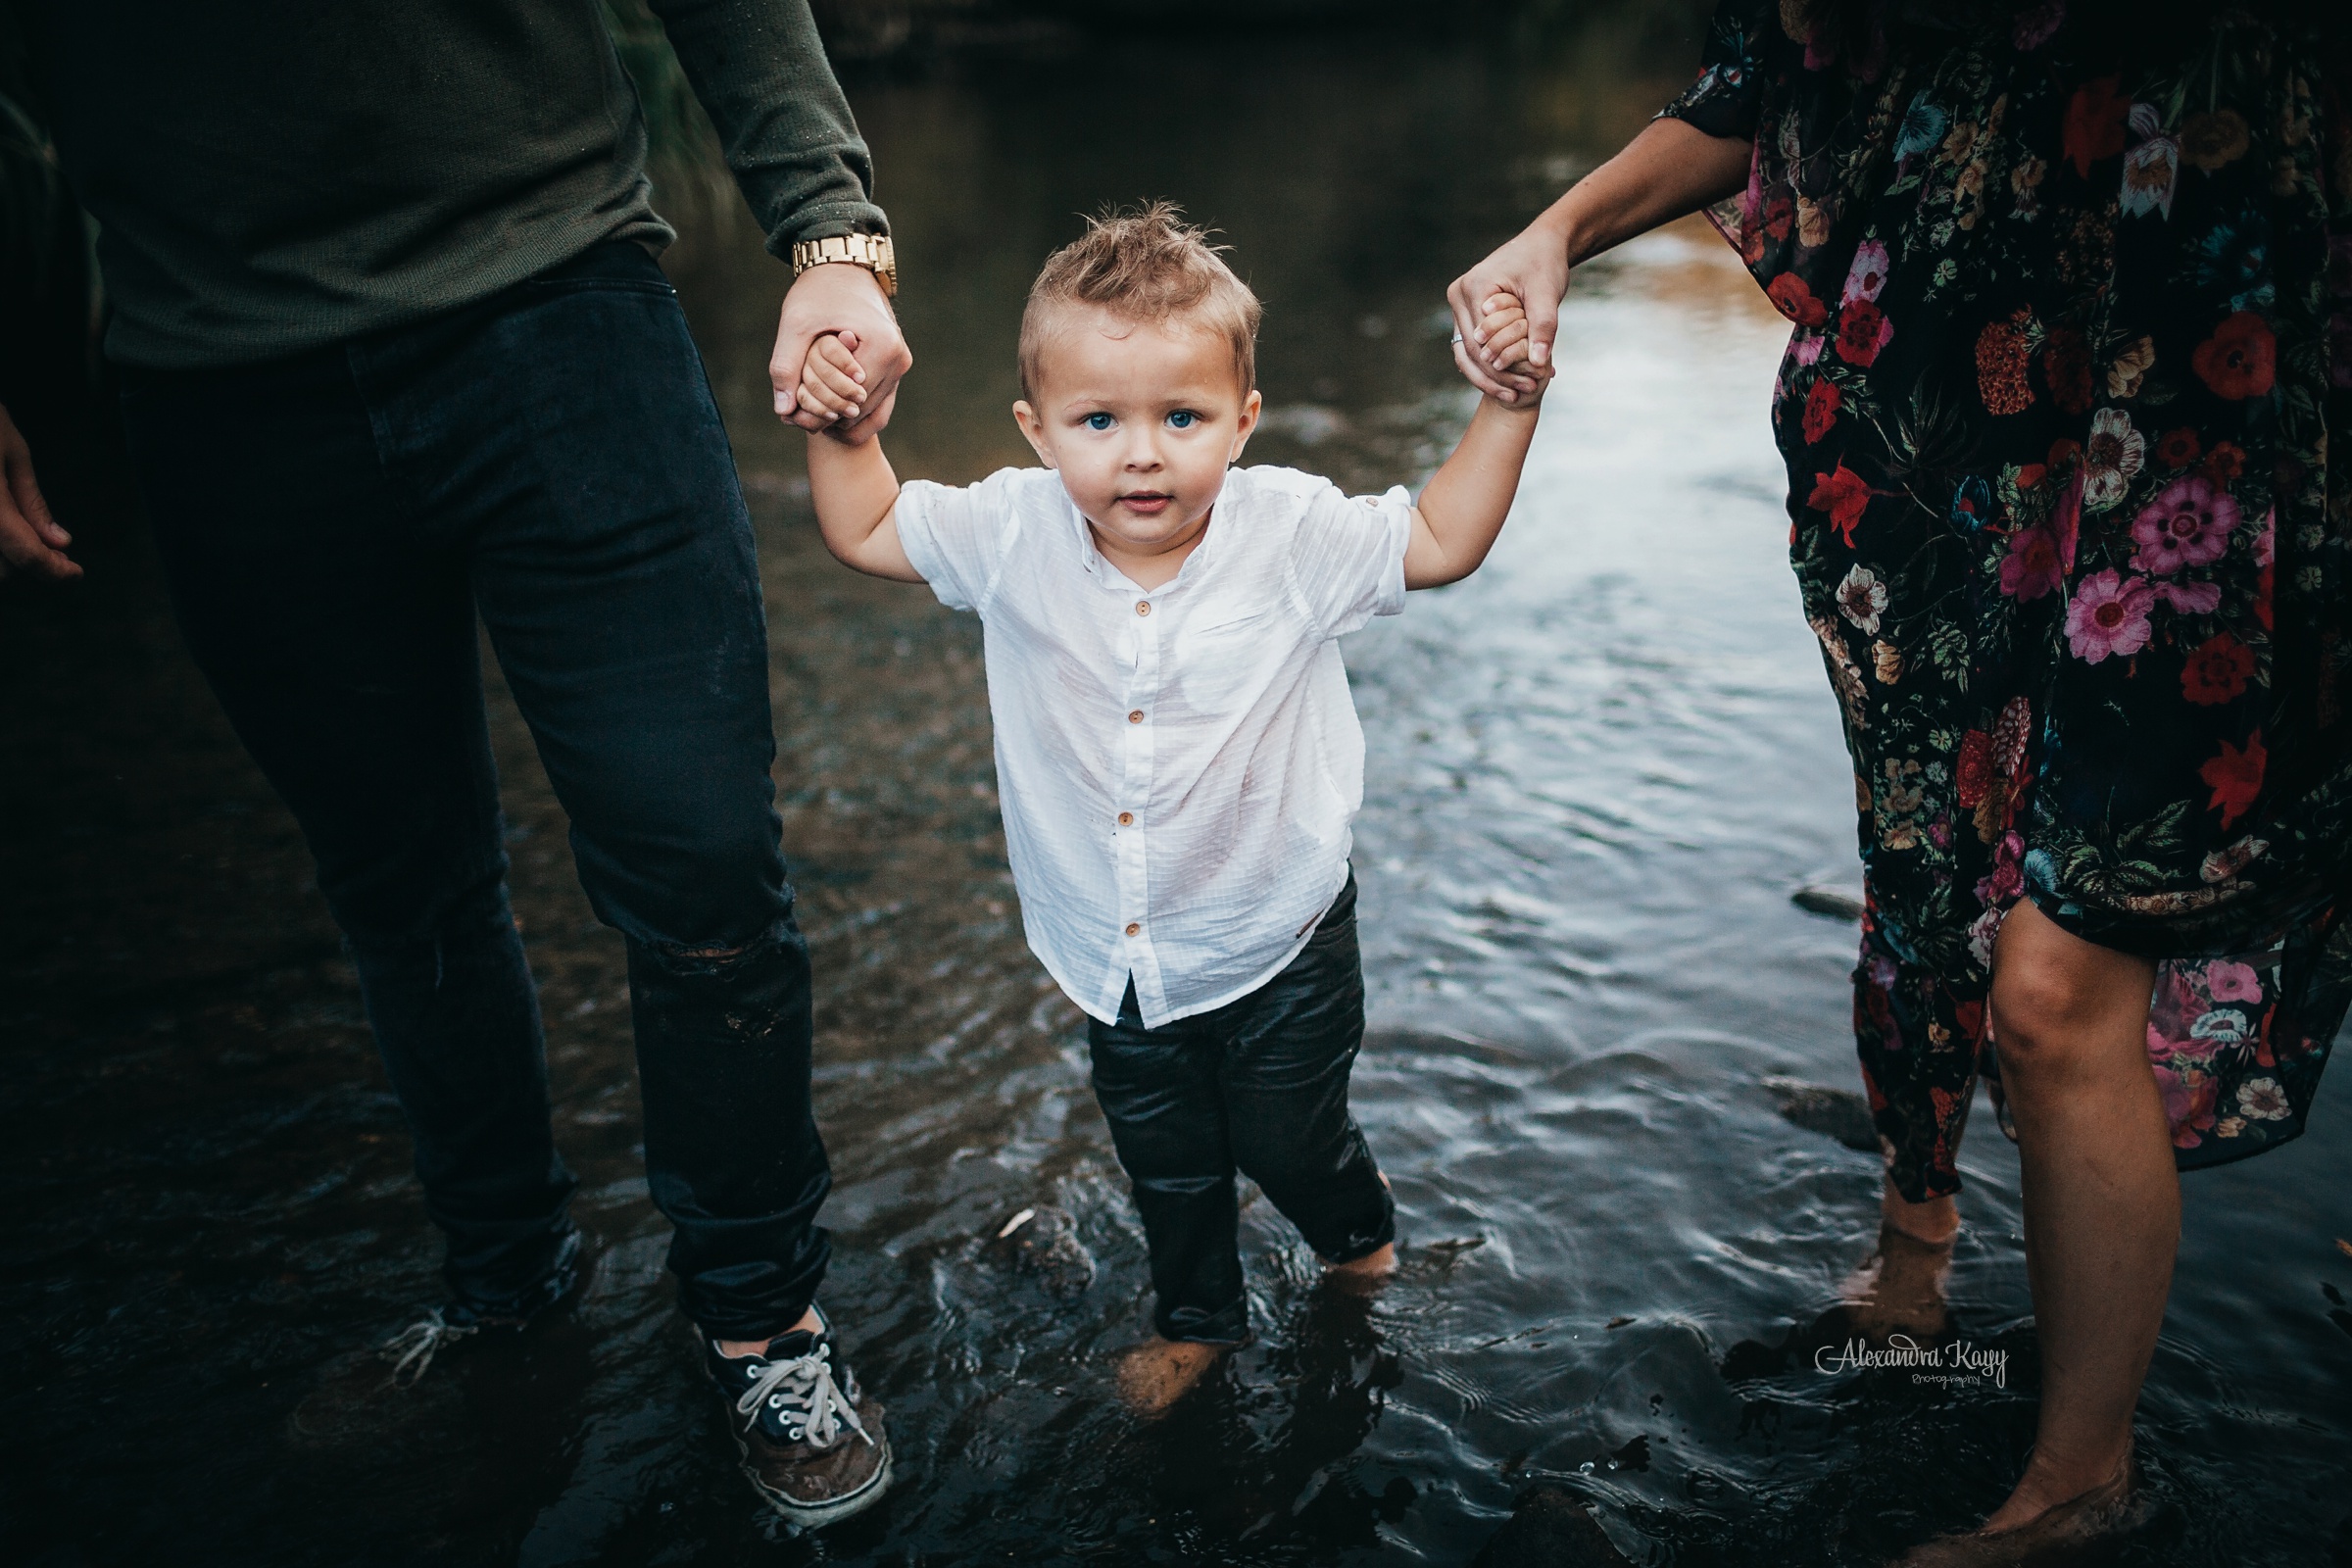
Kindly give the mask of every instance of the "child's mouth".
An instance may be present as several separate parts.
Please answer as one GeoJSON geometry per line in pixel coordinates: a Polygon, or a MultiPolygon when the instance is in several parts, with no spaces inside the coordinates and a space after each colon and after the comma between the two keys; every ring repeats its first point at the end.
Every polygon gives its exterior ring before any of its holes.
{"type": "Polygon", "coordinates": [[[1148,515],[1155,514],[1167,508],[1174,499],[1170,494],[1158,492],[1138,492],[1117,497],[1118,503],[1131,511],[1148,515]]]}

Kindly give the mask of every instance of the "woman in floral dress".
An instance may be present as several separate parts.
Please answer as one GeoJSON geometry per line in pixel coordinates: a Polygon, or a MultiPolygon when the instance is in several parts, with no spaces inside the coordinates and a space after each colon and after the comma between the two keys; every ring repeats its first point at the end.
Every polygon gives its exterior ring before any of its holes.
{"type": "Polygon", "coordinates": [[[1981,1070],[2022,1152],[2028,1255],[2044,1368],[2037,1447],[2013,1496],[1980,1531],[1927,1548],[1939,1561],[2012,1560],[2129,1513],[2131,1418],[2161,1320],[2180,1225],[2177,1170],[2239,1159],[2297,1135],[2352,988],[2352,475],[2328,469],[2328,434],[2352,431],[2352,79],[2341,44],[2264,7],[1933,0],[1722,0],[1699,79],[1638,140],[1453,287],[1464,372],[1500,391],[1523,357],[1544,358],[1572,264],[1702,205],[1794,328],[1771,410],[1790,476],[1791,556],[1845,722],[1868,895],[1854,1007],[1859,1055],[1886,1156],[1889,1240],[1949,1246],[1958,1143],[1981,1070]],[[1465,306],[1500,286],[1521,294],[1536,320],[1529,341],[1481,343],[1465,306]]]}

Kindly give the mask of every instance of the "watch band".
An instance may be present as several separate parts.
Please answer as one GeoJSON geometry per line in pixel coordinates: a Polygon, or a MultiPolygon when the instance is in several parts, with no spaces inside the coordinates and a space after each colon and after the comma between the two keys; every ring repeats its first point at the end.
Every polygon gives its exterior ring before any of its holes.
{"type": "Polygon", "coordinates": [[[898,287],[895,248],[889,236],[855,233],[795,242],[791,247],[790,258],[795,276],[818,265],[842,263],[863,267],[874,274],[887,297],[895,297],[898,287]]]}

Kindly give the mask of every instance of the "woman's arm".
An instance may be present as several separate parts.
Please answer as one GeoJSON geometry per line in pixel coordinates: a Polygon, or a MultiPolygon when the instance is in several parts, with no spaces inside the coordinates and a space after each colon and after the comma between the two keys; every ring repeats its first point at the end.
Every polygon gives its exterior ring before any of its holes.
{"type": "Polygon", "coordinates": [[[1571,269],[1624,241],[1744,189],[1754,150],[1748,140],[1712,136],[1676,118],[1655,120],[1613,158],[1580,181],[1524,230],[1451,284],[1447,297],[1460,338],[1453,351],[1464,375],[1484,393],[1509,403],[1537,392],[1537,383],[1525,375],[1505,372],[1487,351],[1477,320],[1481,303],[1499,290],[1523,300],[1530,317],[1530,358],[1536,367],[1547,367],[1571,269]]]}

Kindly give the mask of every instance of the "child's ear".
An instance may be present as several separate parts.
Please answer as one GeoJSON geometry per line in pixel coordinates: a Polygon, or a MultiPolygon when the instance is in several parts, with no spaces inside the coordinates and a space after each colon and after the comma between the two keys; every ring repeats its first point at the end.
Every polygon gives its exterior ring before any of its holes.
{"type": "Polygon", "coordinates": [[[1016,400],[1012,410],[1017,424],[1045,466],[1054,470],[1057,466],[1045,441],[1042,421],[1031,405],[1024,400],[1016,400]]]}
{"type": "Polygon", "coordinates": [[[1238,462],[1248,441],[1258,424],[1262,408],[1262,395],[1254,389],[1248,393],[1238,418],[1236,432],[1228,457],[1228,465],[1238,462]]]}

